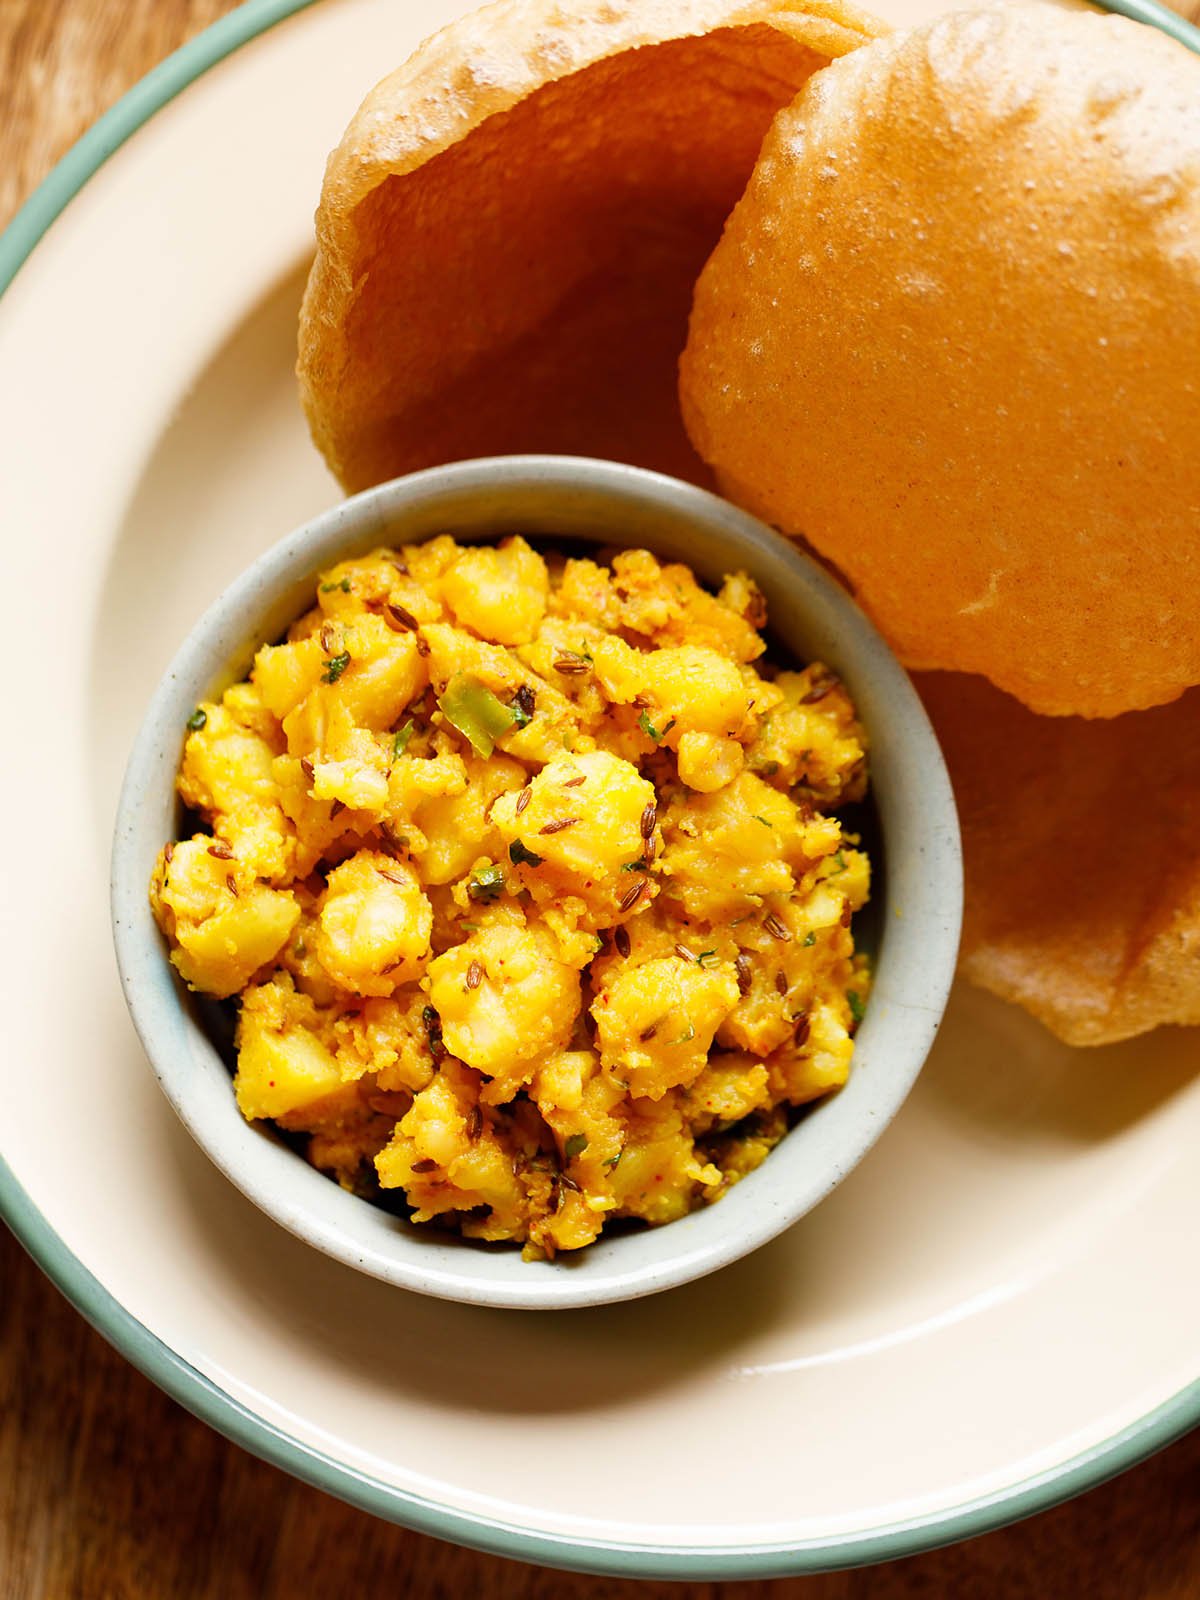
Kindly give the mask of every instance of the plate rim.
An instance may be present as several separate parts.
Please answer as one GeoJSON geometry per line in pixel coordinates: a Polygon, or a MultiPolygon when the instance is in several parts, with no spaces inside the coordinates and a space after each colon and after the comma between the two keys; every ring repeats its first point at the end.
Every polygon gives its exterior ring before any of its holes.
{"type": "MultiPolygon", "coordinates": [[[[1064,1462],[1005,1488],[946,1510],[832,1538],[762,1545],[678,1548],[639,1542],[615,1542],[547,1533],[438,1503],[372,1477],[310,1447],[252,1411],[172,1350],[127,1310],[65,1245],[0,1156],[0,1218],[68,1301],[115,1349],[187,1410],[251,1453],[362,1510],[430,1535],[511,1559],[612,1576],[696,1580],[749,1579],[811,1574],[907,1557],[991,1531],[1057,1505],[1130,1468],[1200,1424],[1200,1377],[1133,1423],[1064,1462]]],[[[117,149],[186,87],[235,50],[312,5],[316,0],[246,0],[155,66],[85,133],[35,189],[0,236],[0,291],[3,295],[56,218],[117,149]]],[[[1200,30],[1155,0],[1100,0],[1104,8],[1154,26],[1200,54],[1200,30]]]]}

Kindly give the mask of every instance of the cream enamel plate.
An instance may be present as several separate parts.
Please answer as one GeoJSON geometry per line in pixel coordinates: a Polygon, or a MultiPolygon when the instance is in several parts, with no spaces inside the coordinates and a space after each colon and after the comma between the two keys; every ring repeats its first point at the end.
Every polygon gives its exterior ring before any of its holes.
{"type": "Polygon", "coordinates": [[[253,555],[337,496],[306,436],[292,380],[295,321],[322,161],[364,90],[462,0],[253,0],[151,76],[65,163],[1,242],[0,281],[20,268],[0,304],[0,520],[5,538],[6,662],[4,969],[12,992],[0,1078],[0,1194],[7,1217],[46,1270],[105,1335],[182,1402],[254,1451],[368,1509],[445,1537],[548,1564],[677,1577],[765,1576],[891,1557],[981,1531],[1084,1488],[1179,1434],[1200,1416],[1200,1280],[1191,1266],[1200,1192],[1198,1034],[1176,1031],[1086,1054],[1063,1049],[1023,1014],[961,987],[919,1086],[879,1146],[827,1202],[779,1240],[713,1278],[641,1303],[554,1315],[479,1310],[407,1295],[316,1253],[260,1214],[212,1166],[175,1119],[138,1047],[120,995],[109,938],[106,876],[114,802],[132,736],[162,668],[201,609],[253,555]]]}

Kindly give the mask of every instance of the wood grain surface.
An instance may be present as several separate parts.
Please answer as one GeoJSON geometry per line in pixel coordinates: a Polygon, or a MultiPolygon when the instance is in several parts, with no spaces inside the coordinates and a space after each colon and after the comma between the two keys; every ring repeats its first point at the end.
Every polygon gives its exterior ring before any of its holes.
{"type": "MultiPolygon", "coordinates": [[[[477,1595],[486,1600],[615,1600],[619,1597],[744,1600],[1008,1600],[1087,1596],[1091,1600],[1197,1600],[1200,1595],[1200,1432],[1082,1498],[1017,1526],[940,1552],[846,1574],[758,1583],[667,1585],[570,1576],[475,1554],[392,1527],[334,1501],[252,1458],[188,1415],[121,1359],[63,1301],[6,1232],[0,1231],[0,1600],[297,1600],[385,1595],[411,1600],[477,1595]]],[[[230,8],[229,0],[0,0],[0,224],[95,117],[165,54],[230,8]]],[[[1180,8],[1200,20],[1200,0],[1181,0],[1180,8]]]]}

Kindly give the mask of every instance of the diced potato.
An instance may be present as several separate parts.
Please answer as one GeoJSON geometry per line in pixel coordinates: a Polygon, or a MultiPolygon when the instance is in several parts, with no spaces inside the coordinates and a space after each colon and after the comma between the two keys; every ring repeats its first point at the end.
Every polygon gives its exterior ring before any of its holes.
{"type": "Polygon", "coordinates": [[[354,994],[385,995],[420,975],[429,952],[432,910],[413,868],[382,853],[363,850],[331,872],[319,914],[316,942],[316,956],[334,981],[354,994]]]}
{"type": "Polygon", "coordinates": [[[538,1056],[567,1042],[580,1009],[579,973],[556,958],[552,939],[541,929],[499,924],[484,927],[430,963],[426,985],[430,1001],[440,1018],[446,1050],[470,1066],[515,1088],[523,1081],[523,1066],[538,1056]]]}
{"type": "Polygon", "coordinates": [[[171,959],[190,987],[222,998],[240,991],[263,966],[276,958],[302,914],[294,895],[259,884],[248,864],[226,854],[223,842],[199,836],[174,846],[170,861],[161,860],[151,891],[152,905],[161,925],[174,945],[171,959]]]}
{"type": "Polygon", "coordinates": [[[808,850],[818,841],[814,857],[823,852],[826,836],[815,832],[793,802],[750,772],[743,772],[731,783],[712,794],[678,799],[664,818],[665,847],[661,867],[671,880],[669,892],[683,903],[689,915],[715,923],[736,918],[761,905],[766,896],[790,894],[795,885],[795,869],[808,866],[808,850]]]}
{"type": "Polygon", "coordinates": [[[624,967],[596,999],[592,1007],[602,1064],[627,1082],[631,1094],[658,1100],[670,1088],[692,1082],[704,1068],[718,1025],[738,1001],[738,985],[734,970],[727,964],[708,966],[676,956],[624,967]]]}
{"type": "Polygon", "coordinates": [[[428,842],[420,857],[420,872],[426,884],[446,884],[465,875],[476,859],[484,854],[498,854],[502,848],[499,836],[488,815],[496,798],[503,793],[518,791],[527,778],[523,765],[495,753],[487,762],[471,756],[466,762],[467,776],[463,789],[455,795],[425,798],[415,807],[415,816],[428,842]]]}
{"type": "Polygon", "coordinates": [[[546,565],[542,558],[520,537],[505,539],[497,547],[479,546],[461,550],[441,578],[441,593],[459,623],[493,643],[512,646],[527,643],[533,638],[545,612],[549,583],[546,565]]]}
{"type": "Polygon", "coordinates": [[[761,1060],[745,1052],[729,1052],[713,1056],[691,1086],[687,1095],[688,1114],[694,1134],[704,1134],[710,1127],[734,1124],[769,1104],[771,1099],[767,1068],[761,1060]]]}
{"type": "Polygon", "coordinates": [[[283,883],[290,873],[294,843],[292,829],[283,813],[274,775],[275,747],[235,715],[226,704],[207,703],[201,709],[206,721],[188,736],[177,786],[185,803],[203,814],[213,827],[259,875],[283,883]]]}
{"type": "Polygon", "coordinates": [[[654,701],[649,720],[663,730],[662,739],[670,747],[675,749],[684,733],[693,732],[736,738],[745,727],[750,701],[738,667],[716,651],[690,646],[651,651],[643,659],[643,690],[654,701]]]}
{"type": "Polygon", "coordinates": [[[774,683],[781,700],[761,722],[747,755],[749,765],[768,781],[785,791],[801,784],[816,803],[836,807],[861,799],[866,787],[866,738],[844,686],[829,670],[817,663],[802,672],[782,672],[774,683]]]}
{"type": "Polygon", "coordinates": [[[519,846],[513,860],[525,860],[537,881],[574,896],[593,909],[598,922],[616,922],[622,897],[648,870],[645,859],[652,835],[642,829],[652,826],[656,802],[655,789],[630,763],[601,749],[551,760],[528,784],[528,798],[510,793],[500,797],[492,807],[491,819],[507,846],[519,846]],[[541,865],[528,864],[530,854],[540,858],[541,865]]]}
{"type": "Polygon", "coordinates": [[[847,1024],[852,1021],[848,1013],[838,1014],[840,1008],[834,1005],[821,1005],[813,1010],[805,1037],[785,1045],[768,1057],[767,1064],[772,1094],[793,1104],[801,1104],[824,1095],[844,1085],[848,1078],[853,1043],[847,1024]]]}
{"type": "Polygon", "coordinates": [[[248,990],[243,999],[238,1031],[238,1063],[234,1086],[240,1110],[248,1119],[277,1118],[314,1106],[341,1088],[343,1080],[334,1057],[316,1031],[312,1003],[283,984],[271,982],[248,990]]]}
{"type": "Polygon", "coordinates": [[[337,1016],[330,1026],[343,1078],[359,1078],[369,1073],[381,1091],[419,1091],[429,1084],[435,1069],[424,1011],[427,999],[414,984],[400,989],[392,996],[368,998],[363,1005],[337,1016]]]}
{"type": "Polygon", "coordinates": [[[263,701],[281,723],[307,696],[318,684],[323,670],[323,657],[319,641],[314,637],[274,646],[264,646],[257,652],[251,677],[261,694],[263,701]]]}
{"type": "Polygon", "coordinates": [[[732,737],[696,731],[687,731],[679,738],[677,748],[678,771],[681,780],[691,789],[705,793],[712,793],[732,782],[741,773],[744,763],[743,747],[732,737]]]}
{"type": "Polygon", "coordinates": [[[618,1214],[637,1217],[656,1225],[678,1219],[692,1209],[697,1190],[702,1186],[717,1186],[721,1181],[720,1171],[697,1157],[693,1136],[673,1095],[658,1102],[637,1102],[637,1109],[630,1117],[629,1136],[621,1159],[612,1172],[611,1182],[619,1207],[618,1214]]]}

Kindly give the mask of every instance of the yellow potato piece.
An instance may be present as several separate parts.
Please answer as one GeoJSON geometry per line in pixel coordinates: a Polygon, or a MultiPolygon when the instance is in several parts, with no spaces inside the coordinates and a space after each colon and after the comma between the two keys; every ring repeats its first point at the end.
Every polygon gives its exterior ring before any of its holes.
{"type": "Polygon", "coordinates": [[[430,1001],[440,1016],[446,1048],[464,1062],[491,1077],[509,1078],[537,1055],[566,1042],[579,1011],[579,978],[576,970],[555,958],[553,942],[542,929],[497,924],[477,931],[430,964],[427,982],[430,1001]]]}
{"type": "Polygon", "coordinates": [[[734,970],[727,964],[701,967],[697,962],[674,956],[627,966],[594,1002],[593,1009],[601,1062],[626,1081],[632,1094],[658,1100],[669,1089],[693,1082],[705,1066],[717,1027],[737,1002],[739,990],[734,970]]]}
{"type": "Polygon", "coordinates": [[[533,638],[545,612],[549,583],[545,562],[522,538],[504,540],[498,547],[481,546],[464,550],[447,569],[440,582],[441,593],[457,622],[490,641],[509,646],[527,643],[533,638]]]}
{"type": "Polygon", "coordinates": [[[378,852],[362,851],[331,872],[319,914],[316,942],[317,957],[333,981],[355,994],[385,995],[420,974],[428,954],[433,911],[412,868],[378,852]]]}

